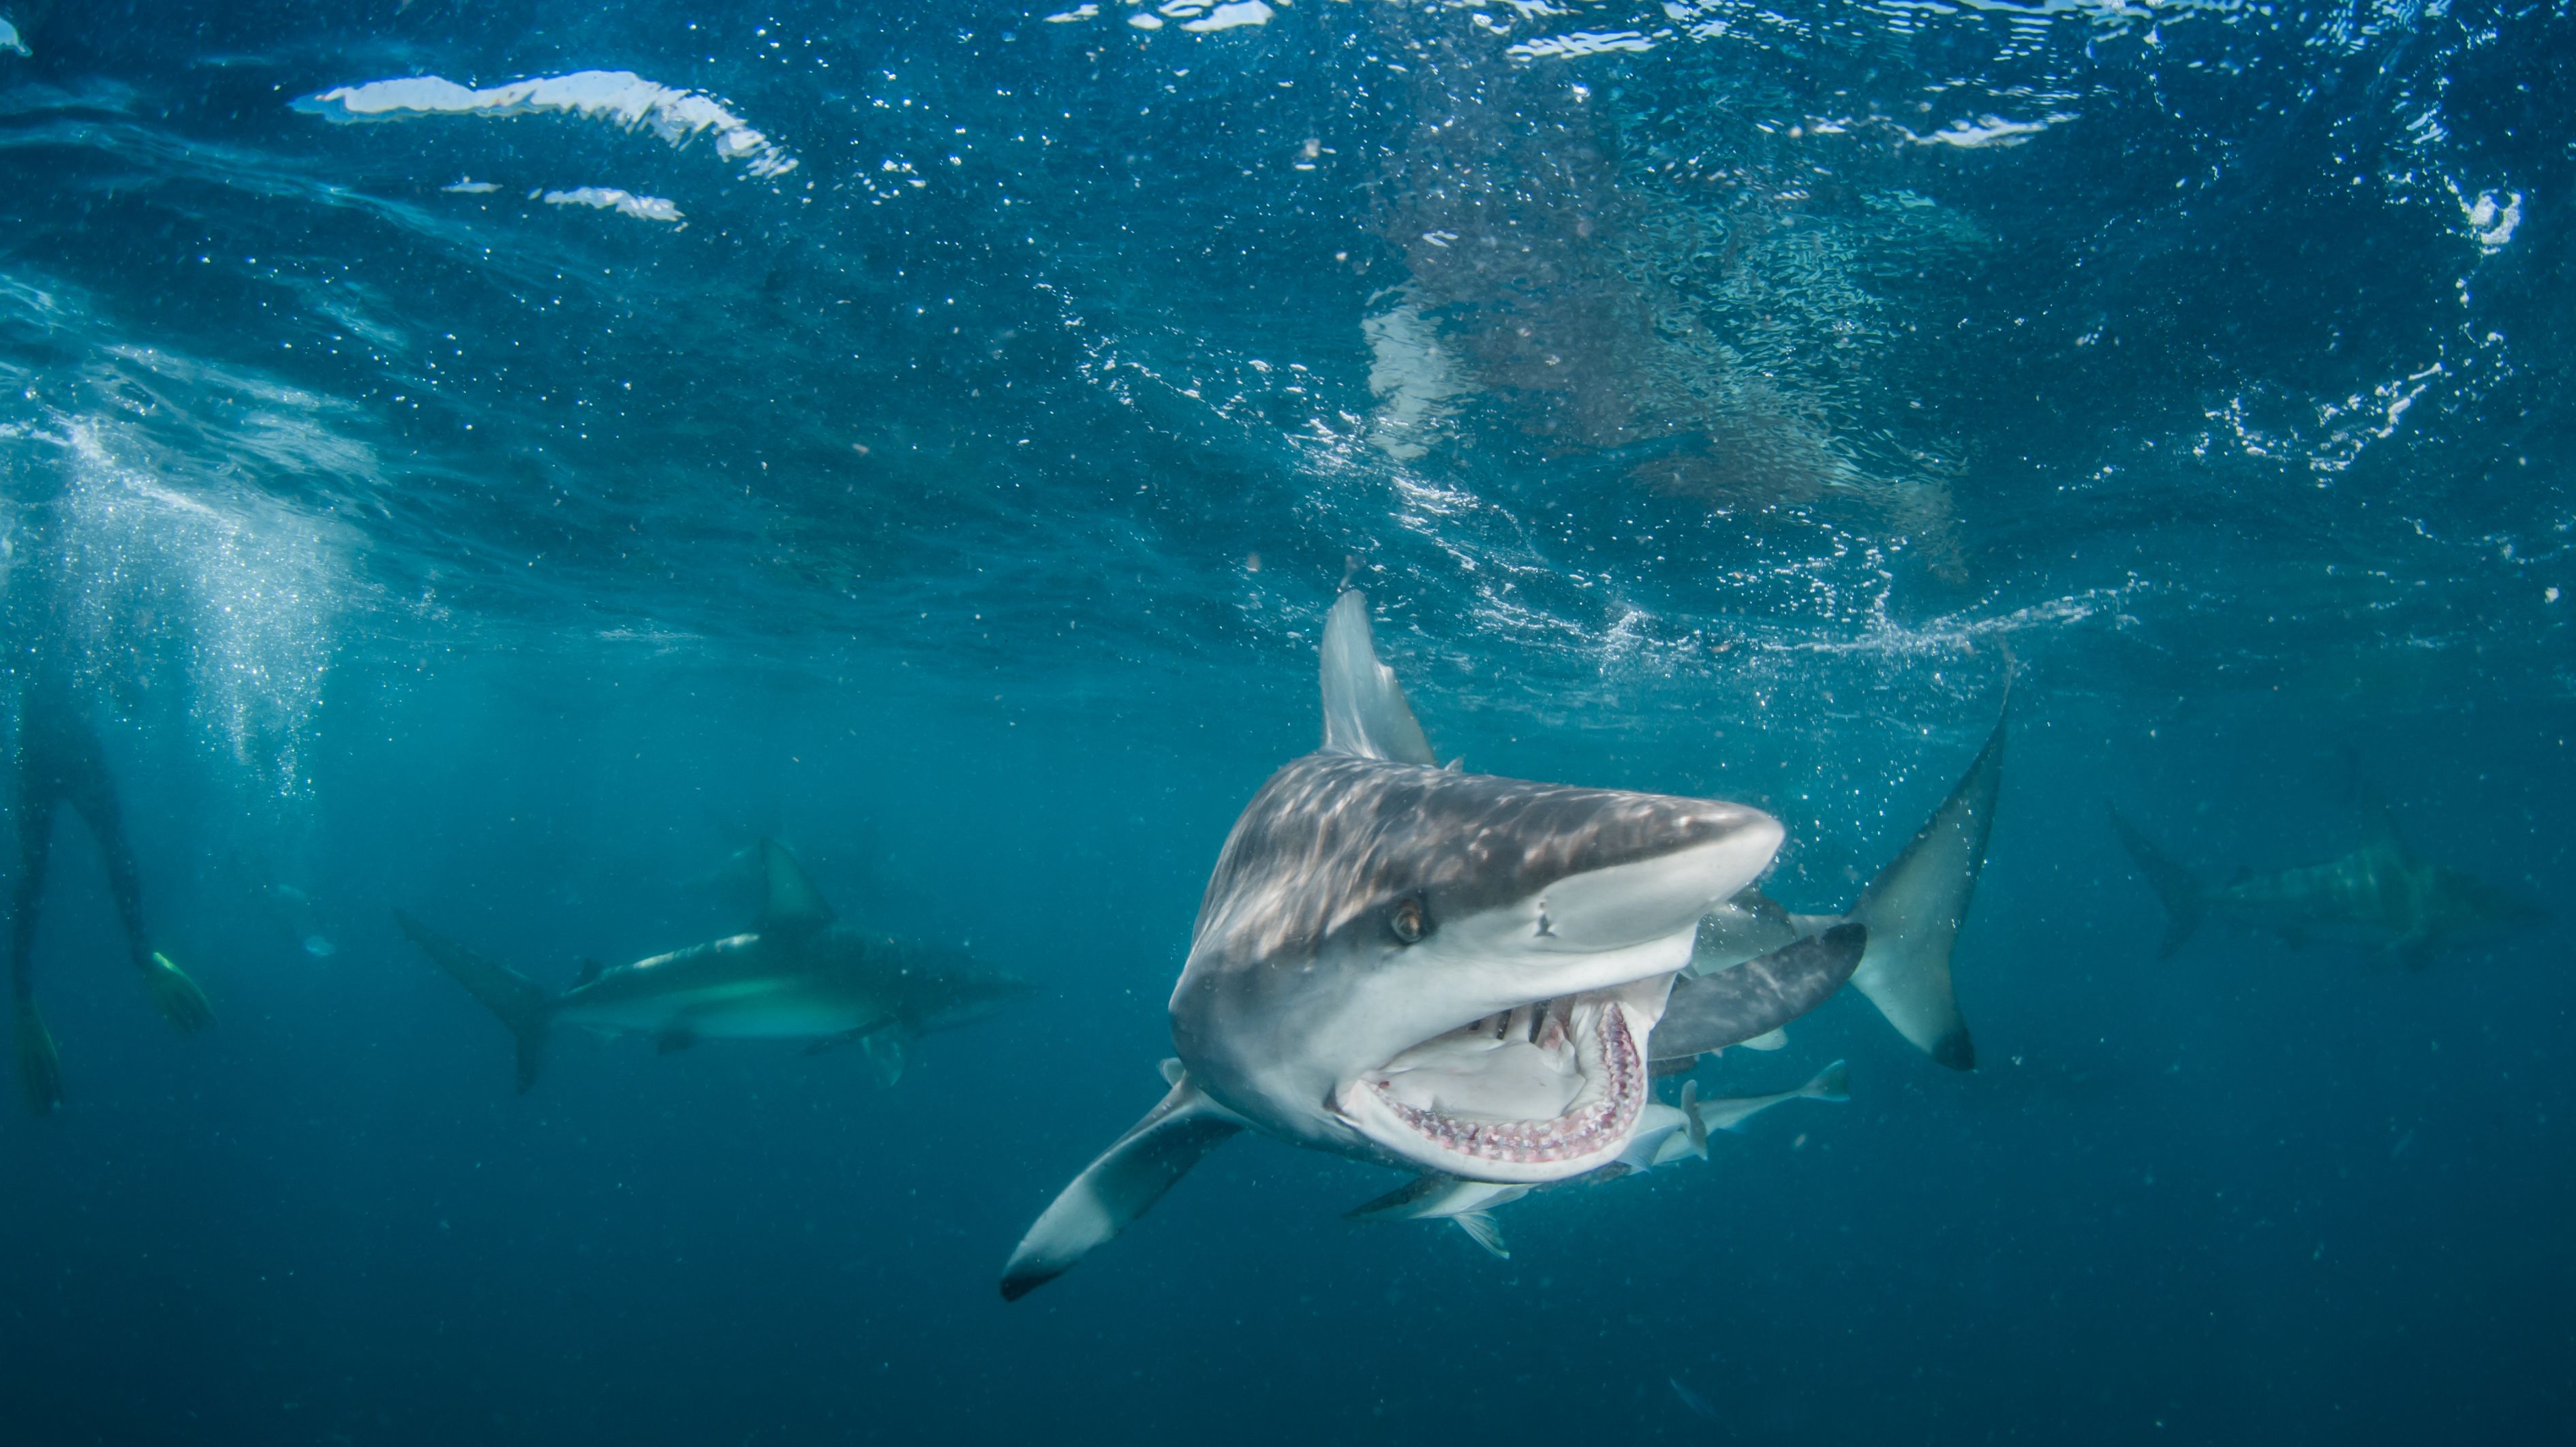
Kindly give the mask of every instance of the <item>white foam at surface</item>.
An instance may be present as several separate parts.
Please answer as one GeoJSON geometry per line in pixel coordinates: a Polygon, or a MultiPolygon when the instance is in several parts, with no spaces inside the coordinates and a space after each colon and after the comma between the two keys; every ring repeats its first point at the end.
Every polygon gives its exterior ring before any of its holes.
{"type": "Polygon", "coordinates": [[[1237,3],[1220,3],[1201,18],[1182,21],[1180,28],[1186,31],[1204,33],[1224,30],[1238,27],[1263,25],[1273,18],[1275,11],[1263,0],[1237,0],[1237,3]]]}
{"type": "Polygon", "coordinates": [[[295,109],[341,123],[407,120],[439,115],[496,118],[552,113],[604,120],[624,130],[647,129],[676,148],[703,132],[710,135],[720,158],[743,162],[755,176],[776,177],[797,168],[798,160],[708,95],[662,85],[627,71],[583,71],[481,89],[470,88],[436,76],[390,79],[330,89],[294,102],[295,109]]]}
{"type": "Polygon", "coordinates": [[[2492,254],[2509,244],[2522,219],[2522,194],[2515,191],[2500,203],[2495,192],[2481,192],[2474,202],[2462,199],[2462,211],[2483,252],[2492,254]]]}
{"type": "Polygon", "coordinates": [[[1368,432],[1368,441],[1400,462],[1425,455],[1459,398],[1474,391],[1441,346],[1434,327],[1413,298],[1404,297],[1386,311],[1364,318],[1361,329],[1372,351],[1368,387],[1381,400],[1368,432]]]}
{"type": "Polygon", "coordinates": [[[439,188],[445,194],[483,195],[497,192],[500,188],[499,183],[461,179],[456,182],[439,188]]]}
{"type": "Polygon", "coordinates": [[[1977,149],[2020,145],[2051,126],[2076,119],[2072,114],[2052,113],[2035,121],[2018,121],[1995,115],[1986,115],[1972,121],[1963,117],[1930,134],[1905,133],[1912,142],[1919,145],[1943,144],[1962,149],[1977,149]]]}
{"type": "Polygon", "coordinates": [[[637,195],[619,188],[586,186],[568,190],[546,191],[541,198],[548,206],[578,205],[615,212],[635,219],[672,224],[683,222],[685,216],[672,201],[664,198],[637,195]]]}
{"type": "Polygon", "coordinates": [[[1660,32],[1654,38],[1635,31],[1608,32],[1576,31],[1565,35],[1539,38],[1509,46],[1507,53],[1516,59],[1527,61],[1545,58],[1565,59],[1613,51],[1644,52],[1654,49],[1659,39],[1669,37],[1670,31],[1660,32]]]}

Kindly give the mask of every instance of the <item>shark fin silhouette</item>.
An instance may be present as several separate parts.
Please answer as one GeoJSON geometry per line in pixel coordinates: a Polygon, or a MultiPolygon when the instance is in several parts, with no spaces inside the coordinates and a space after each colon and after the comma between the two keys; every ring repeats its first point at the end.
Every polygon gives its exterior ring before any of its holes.
{"type": "Polygon", "coordinates": [[[1067,1270],[1147,1212],[1197,1162],[1244,1127],[1240,1119],[1211,1100],[1184,1075],[1157,1106],[1098,1157],[1058,1195],[1027,1232],[1007,1262],[999,1287],[1004,1300],[1016,1300],[1067,1270]]]}
{"type": "Polygon", "coordinates": [[[1436,768],[1437,759],[1394,674],[1375,654],[1366,596],[1355,588],[1343,592],[1330,611],[1321,648],[1321,678],[1324,720],[1322,751],[1436,768]]]}
{"type": "Polygon", "coordinates": [[[2207,910],[2206,892],[2187,867],[2163,851],[2108,804],[2110,820],[2123,845],[2160,900],[2167,917],[2166,928],[2158,945],[2157,958],[2162,959],[2173,956],[2197,929],[2207,910]]]}
{"type": "Polygon", "coordinates": [[[1874,879],[1845,919],[1868,927],[1868,947],[1851,982],[1904,1037],[1943,1066],[1958,1070],[1974,1069],[1975,1049],[1952,985],[1951,956],[1985,860],[1999,792],[2009,715],[2009,698],[1979,755],[1946,799],[1895,860],[1874,879]]]}

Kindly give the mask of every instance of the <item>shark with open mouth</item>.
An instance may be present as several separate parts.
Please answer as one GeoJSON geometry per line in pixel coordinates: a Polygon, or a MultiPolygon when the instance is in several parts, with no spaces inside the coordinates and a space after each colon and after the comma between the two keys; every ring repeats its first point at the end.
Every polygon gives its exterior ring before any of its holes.
{"type": "Polygon", "coordinates": [[[1846,949],[1797,948],[1680,985],[1702,917],[1745,889],[1770,865],[1784,832],[1757,808],[1705,799],[1526,782],[1442,768],[1372,638],[1364,595],[1346,590],[1333,607],[1322,642],[1323,746],[1273,773],[1237,819],[1209,879],[1169,1012],[1177,1058],[1164,1066],[1170,1093],[1057,1196],[1010,1256],[1000,1290],[1014,1300],[1061,1273],[1137,1219],[1209,1151],[1248,1127],[1296,1144],[1417,1173],[1507,1185],[1537,1185],[1579,1177],[1622,1159],[1648,1121],[1653,1060],[1693,1055],[1764,1035],[1830,996],[1853,972],[1864,929],[1849,926],[1846,949]],[[1668,1007],[1678,1004],[1683,1036],[1664,1033],[1668,1007]]]}

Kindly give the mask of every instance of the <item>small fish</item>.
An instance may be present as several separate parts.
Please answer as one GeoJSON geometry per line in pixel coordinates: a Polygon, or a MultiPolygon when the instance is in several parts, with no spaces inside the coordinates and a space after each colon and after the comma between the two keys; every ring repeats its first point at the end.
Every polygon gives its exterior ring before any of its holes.
{"type": "Polygon", "coordinates": [[[1686,1408],[1699,1417],[1712,1421],[1724,1421],[1718,1410],[1706,1397],[1683,1382],[1676,1376],[1668,1374],[1668,1383],[1676,1396],[1686,1408]]]}

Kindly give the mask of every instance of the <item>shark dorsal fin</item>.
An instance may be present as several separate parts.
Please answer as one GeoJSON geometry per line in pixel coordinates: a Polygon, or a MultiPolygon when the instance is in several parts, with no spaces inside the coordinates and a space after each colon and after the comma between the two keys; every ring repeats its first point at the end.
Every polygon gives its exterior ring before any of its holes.
{"type": "Polygon", "coordinates": [[[1758,887],[1748,887],[1736,895],[1730,902],[1734,907],[1763,922],[1776,925],[1790,925],[1790,913],[1785,906],[1761,893],[1758,887]]]}
{"type": "Polygon", "coordinates": [[[595,957],[583,957],[579,963],[579,969],[573,988],[577,989],[595,983],[604,972],[604,964],[595,957]]]}
{"type": "Polygon", "coordinates": [[[1344,590],[1330,612],[1321,647],[1321,677],[1324,723],[1323,752],[1436,768],[1438,762],[1392,671],[1375,654],[1365,594],[1356,589],[1344,590]]]}
{"type": "Polygon", "coordinates": [[[821,928],[834,920],[834,913],[796,859],[776,840],[762,839],[759,846],[766,882],[763,907],[755,928],[762,933],[793,933],[821,928]]]}
{"type": "Polygon", "coordinates": [[[2384,796],[2374,787],[2364,786],[2361,803],[2363,827],[2362,840],[2364,850],[2383,851],[2404,860],[2412,857],[2392,809],[2384,796]]]}

